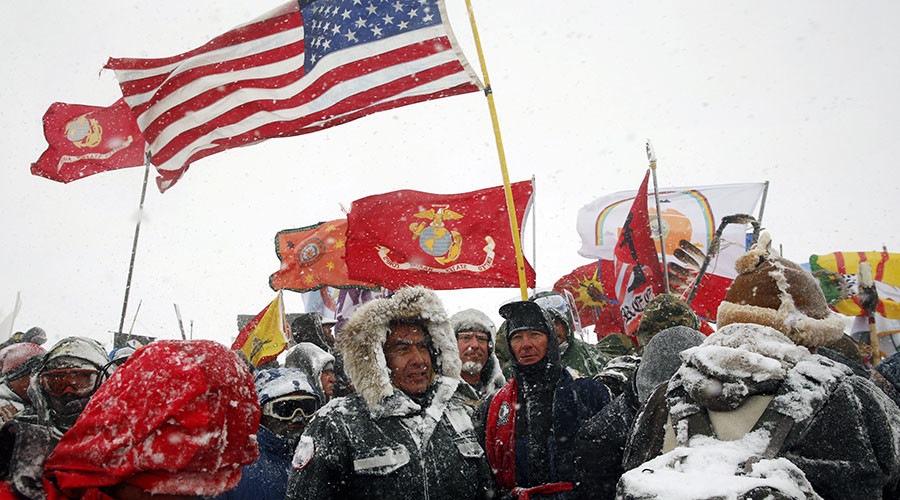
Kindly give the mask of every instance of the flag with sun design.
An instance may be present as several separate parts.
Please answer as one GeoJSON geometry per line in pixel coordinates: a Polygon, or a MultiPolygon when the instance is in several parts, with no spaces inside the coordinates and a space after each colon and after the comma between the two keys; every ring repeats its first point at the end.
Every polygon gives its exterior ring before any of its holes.
{"type": "Polygon", "coordinates": [[[623,326],[618,303],[615,298],[614,290],[606,288],[615,282],[614,275],[615,271],[613,261],[601,260],[577,268],[570,273],[557,280],[552,289],[558,291],[568,290],[574,297],[582,326],[595,325],[594,330],[598,337],[602,337],[609,333],[621,333],[623,326]],[[606,280],[607,285],[604,285],[604,271],[607,275],[606,280]]]}
{"type": "Polygon", "coordinates": [[[281,268],[271,275],[269,282],[273,290],[287,289],[299,292],[306,292],[321,289],[324,285],[336,288],[376,288],[375,284],[349,279],[345,260],[347,219],[340,219],[299,228],[279,231],[275,238],[276,253],[281,262],[281,268]]]}

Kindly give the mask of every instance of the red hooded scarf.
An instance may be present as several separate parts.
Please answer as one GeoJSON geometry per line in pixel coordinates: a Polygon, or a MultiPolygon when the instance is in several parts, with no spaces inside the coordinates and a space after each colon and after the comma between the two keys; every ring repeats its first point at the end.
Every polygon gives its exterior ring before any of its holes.
{"type": "Polygon", "coordinates": [[[106,486],[126,482],[155,494],[215,496],[237,485],[241,475],[241,467],[254,462],[259,456],[256,440],[260,411],[252,378],[238,357],[222,345],[212,341],[158,341],[140,349],[99,388],[71,430],[64,435],[45,464],[45,476],[54,479],[63,490],[106,486]]]}

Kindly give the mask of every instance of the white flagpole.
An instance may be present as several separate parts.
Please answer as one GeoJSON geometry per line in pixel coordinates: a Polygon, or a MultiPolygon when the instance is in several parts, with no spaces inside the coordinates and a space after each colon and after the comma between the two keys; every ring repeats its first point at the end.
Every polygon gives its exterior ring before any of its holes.
{"type": "Polygon", "coordinates": [[[660,245],[662,260],[662,272],[665,282],[665,293],[670,294],[669,279],[666,260],[665,244],[662,233],[663,225],[663,215],[660,208],[657,179],[656,173],[657,159],[649,139],[646,141],[646,151],[651,168],[654,188],[654,194],[657,216],[657,235],[660,245]]]}

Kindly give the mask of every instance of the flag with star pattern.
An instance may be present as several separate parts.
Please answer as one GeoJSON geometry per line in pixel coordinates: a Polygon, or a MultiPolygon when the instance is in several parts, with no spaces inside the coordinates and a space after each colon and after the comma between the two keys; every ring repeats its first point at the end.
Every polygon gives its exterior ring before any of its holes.
{"type": "Polygon", "coordinates": [[[447,18],[443,0],[294,0],[189,52],[171,57],[155,59],[111,58],[104,67],[114,70],[124,97],[148,143],[151,163],[157,168],[159,191],[169,189],[187,170],[191,163],[214,153],[272,138],[305,134],[348,122],[372,113],[420,102],[479,90],[483,87],[457,45],[447,18]]]}
{"type": "Polygon", "coordinates": [[[347,219],[340,219],[296,229],[283,230],[277,233],[275,239],[276,254],[281,261],[281,268],[271,275],[269,282],[273,290],[286,289],[299,292],[315,291],[327,285],[336,288],[369,288],[374,289],[376,285],[362,281],[349,279],[345,260],[347,219]]]}

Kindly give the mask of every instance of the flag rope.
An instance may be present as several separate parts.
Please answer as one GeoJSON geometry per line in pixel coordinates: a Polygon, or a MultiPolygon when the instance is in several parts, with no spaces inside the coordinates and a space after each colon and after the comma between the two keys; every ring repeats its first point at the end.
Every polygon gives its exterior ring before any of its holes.
{"type": "Polygon", "coordinates": [[[523,255],[520,238],[519,229],[509,178],[496,109],[485,60],[474,16],[471,0],[466,0],[467,8],[484,81],[485,91],[490,112],[497,146],[507,204],[511,230],[515,249],[516,260],[522,300],[528,300],[527,283],[523,255]]]}

